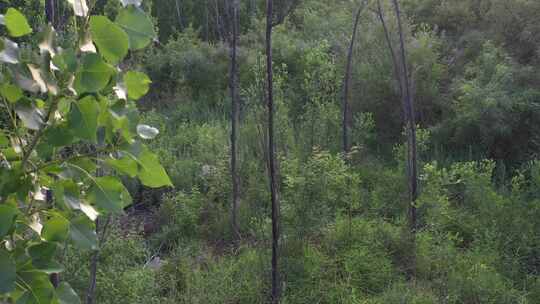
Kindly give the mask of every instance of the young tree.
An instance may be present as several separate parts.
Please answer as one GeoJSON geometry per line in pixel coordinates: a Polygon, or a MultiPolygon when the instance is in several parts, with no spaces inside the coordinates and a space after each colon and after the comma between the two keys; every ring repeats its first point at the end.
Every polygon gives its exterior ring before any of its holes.
{"type": "Polygon", "coordinates": [[[237,56],[237,48],[239,32],[239,0],[232,0],[231,13],[231,24],[230,51],[231,60],[230,75],[230,90],[232,107],[231,116],[231,165],[232,195],[232,208],[231,213],[232,230],[235,238],[239,238],[238,214],[238,210],[240,198],[238,167],[237,162],[238,153],[237,150],[237,133],[239,117],[239,105],[238,82],[239,76],[237,56]]]}
{"type": "Polygon", "coordinates": [[[416,209],[415,203],[418,196],[417,150],[416,130],[416,126],[414,108],[411,91],[411,84],[407,65],[406,52],[399,4],[397,0],[392,0],[398,25],[398,30],[400,45],[399,53],[400,57],[396,55],[387,25],[385,20],[383,11],[380,0],[377,0],[377,14],[382,24],[388,48],[392,58],[394,73],[398,86],[399,91],[401,98],[402,107],[407,130],[407,165],[408,183],[410,204],[408,209],[409,215],[409,228],[412,234],[415,234],[417,222],[416,209]]]}
{"type": "Polygon", "coordinates": [[[279,252],[280,226],[279,218],[280,216],[280,206],[277,176],[277,166],[276,151],[274,131],[274,109],[273,86],[273,67],[272,44],[272,32],[274,27],[284,22],[287,15],[299,4],[300,0],[280,0],[279,5],[275,7],[273,0],[267,0],[266,11],[266,62],[267,86],[268,136],[268,166],[271,197],[272,219],[272,289],[271,293],[273,303],[279,303],[281,290],[280,285],[279,268],[278,270],[279,252]]]}
{"type": "Polygon", "coordinates": [[[267,79],[267,96],[268,126],[268,152],[269,174],[271,198],[272,220],[272,273],[272,289],[271,291],[272,303],[280,303],[280,282],[278,266],[279,242],[280,235],[279,228],[280,203],[278,195],[278,190],[276,162],[276,151],[274,139],[274,110],[273,87],[273,69],[272,46],[272,32],[274,24],[273,12],[274,12],[273,0],[267,0],[266,40],[266,53],[267,65],[266,69],[267,79]]]}
{"type": "Polygon", "coordinates": [[[19,303],[81,303],[77,295],[65,281],[54,287],[47,276],[62,269],[55,259],[58,249],[70,242],[82,250],[96,250],[99,245],[95,229],[96,217],[121,213],[132,201],[119,176],[137,177],[145,186],[154,187],[170,186],[171,182],[157,156],[146,147],[145,141],[157,136],[158,130],[140,123],[135,101],[147,93],[150,80],[143,72],[120,70],[119,65],[131,50],[139,50],[151,43],[155,36],[151,19],[131,1],[123,0],[124,7],[114,22],[103,16],[89,16],[89,10],[85,0],[69,1],[74,11],[81,39],[70,40],[73,44],[57,47],[55,30],[49,26],[42,27],[38,52],[22,60],[17,40],[34,32],[24,15],[13,7],[7,10],[4,25],[10,38],[2,38],[0,105],[9,120],[0,124],[0,243],[9,245],[0,247],[0,302],[19,303]],[[95,171],[100,168],[106,168],[112,173],[108,176],[96,176],[95,171]],[[51,198],[44,193],[52,191],[51,198]]]}
{"type": "Polygon", "coordinates": [[[349,46],[347,58],[346,68],[344,77],[343,100],[342,110],[343,112],[342,130],[343,152],[345,153],[349,152],[349,122],[350,118],[349,109],[349,103],[350,89],[352,69],[352,65],[354,48],[360,16],[366,4],[366,1],[363,1],[356,13],[353,28],[352,35],[349,46]]]}
{"type": "Polygon", "coordinates": [[[409,187],[410,195],[409,218],[410,231],[414,234],[416,233],[417,223],[416,206],[415,204],[418,197],[418,183],[417,160],[417,147],[415,114],[409,73],[407,64],[407,60],[403,29],[400,8],[398,0],[393,0],[393,3],[397,21],[400,45],[401,67],[401,73],[400,77],[402,84],[402,97],[406,112],[408,134],[408,141],[409,151],[408,155],[409,171],[409,187]]]}

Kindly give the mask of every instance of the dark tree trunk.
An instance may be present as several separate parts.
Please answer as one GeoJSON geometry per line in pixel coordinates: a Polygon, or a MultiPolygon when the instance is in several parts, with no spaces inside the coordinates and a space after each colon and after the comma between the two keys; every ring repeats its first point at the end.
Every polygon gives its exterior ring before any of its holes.
{"type": "Polygon", "coordinates": [[[230,83],[230,90],[232,106],[231,117],[231,169],[232,191],[232,211],[231,218],[233,235],[235,239],[239,239],[238,210],[240,198],[239,181],[237,158],[238,154],[237,149],[237,131],[239,119],[239,115],[238,74],[238,70],[237,53],[239,18],[238,19],[239,4],[238,0],[233,0],[232,11],[230,48],[231,52],[230,83]]]}
{"type": "Polygon", "coordinates": [[[280,303],[280,282],[278,266],[279,254],[279,243],[280,233],[279,228],[280,204],[278,195],[276,169],[276,155],[274,137],[274,110],[273,87],[273,69],[272,46],[273,12],[273,0],[267,0],[266,46],[267,68],[267,90],[268,124],[268,141],[269,177],[270,183],[272,215],[272,289],[271,293],[272,299],[272,303],[280,303]]]}
{"type": "Polygon", "coordinates": [[[96,234],[99,236],[98,241],[98,248],[92,254],[90,262],[90,267],[89,284],[86,297],[86,304],[95,304],[95,296],[97,277],[97,269],[100,250],[105,241],[107,237],[107,229],[109,225],[111,220],[111,216],[108,216],[105,221],[101,230],[101,236],[99,233],[99,223],[101,222],[97,218],[95,222],[96,228],[96,234]]]}
{"type": "MultiPolygon", "coordinates": [[[[393,46],[388,28],[385,20],[383,11],[381,5],[380,0],[377,0],[377,14],[382,25],[385,36],[386,43],[388,48],[391,55],[392,63],[394,70],[394,76],[396,81],[398,85],[398,91],[400,98],[403,96],[403,92],[402,83],[400,75],[400,70],[399,63],[396,56],[393,46]]],[[[404,103],[402,98],[401,102],[404,119],[406,119],[406,107],[404,103]]]]}
{"type": "Polygon", "coordinates": [[[55,0],[45,0],[45,13],[47,22],[50,24],[51,24],[54,28],[56,24],[55,23],[55,0]]]}
{"type": "Polygon", "coordinates": [[[342,122],[342,130],[343,152],[348,153],[350,148],[349,137],[349,124],[350,122],[349,105],[350,87],[351,83],[352,65],[354,48],[360,16],[365,5],[365,1],[358,9],[356,13],[353,28],[352,34],[349,46],[347,58],[346,69],[344,78],[343,97],[343,102],[342,109],[343,113],[342,122]]]}
{"type": "Polygon", "coordinates": [[[404,102],[407,112],[406,112],[408,121],[407,123],[410,152],[408,156],[409,162],[409,181],[410,199],[411,203],[409,207],[409,221],[410,229],[413,234],[416,233],[417,223],[416,207],[415,204],[418,197],[418,183],[417,160],[417,150],[416,127],[415,114],[408,69],[407,64],[405,44],[401,18],[401,13],[398,0],[393,0],[397,20],[400,45],[400,51],[402,68],[401,71],[402,86],[404,90],[404,102]]]}
{"type": "Polygon", "coordinates": [[[183,29],[183,21],[182,17],[181,8],[180,0],[175,0],[175,4],[177,16],[179,28],[178,28],[181,32],[183,29]]]}

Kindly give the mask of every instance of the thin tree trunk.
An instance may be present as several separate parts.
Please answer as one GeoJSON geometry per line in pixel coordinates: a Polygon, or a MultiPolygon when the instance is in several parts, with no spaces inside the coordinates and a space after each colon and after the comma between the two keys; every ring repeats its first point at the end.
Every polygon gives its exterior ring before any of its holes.
{"type": "Polygon", "coordinates": [[[410,167],[409,179],[410,185],[410,197],[411,203],[409,207],[409,211],[410,229],[413,234],[416,233],[417,223],[416,207],[415,205],[418,195],[418,184],[417,161],[417,150],[416,127],[414,107],[412,98],[410,81],[409,77],[409,73],[406,60],[406,52],[401,17],[401,13],[398,0],[393,0],[394,7],[397,19],[400,44],[401,63],[402,65],[401,76],[403,83],[404,93],[404,104],[406,105],[408,122],[408,132],[410,148],[410,153],[409,157],[410,167]]]}
{"type": "Polygon", "coordinates": [[[175,3],[177,15],[179,27],[179,30],[182,31],[183,27],[182,18],[179,0],[175,0],[175,3]]]}
{"type": "Polygon", "coordinates": [[[55,27],[55,0],[45,0],[45,13],[47,22],[50,24],[54,27],[55,27]]]}
{"type": "Polygon", "coordinates": [[[269,145],[268,143],[269,171],[272,212],[272,288],[271,295],[273,304],[280,303],[280,282],[278,266],[279,254],[279,240],[280,236],[279,225],[279,217],[280,211],[276,170],[276,155],[274,139],[274,110],[273,87],[273,69],[272,46],[273,12],[273,0],[267,0],[267,13],[266,36],[267,74],[267,95],[268,117],[268,135],[269,145]]]}
{"type": "MultiPolygon", "coordinates": [[[[107,237],[107,229],[109,225],[111,220],[111,216],[108,216],[104,224],[101,232],[101,236],[98,240],[98,248],[92,254],[90,264],[90,271],[89,286],[87,291],[86,300],[86,304],[95,304],[95,295],[97,279],[97,268],[100,250],[101,247],[105,241],[107,237]]],[[[96,224],[96,232],[99,236],[99,219],[96,219],[95,226],[96,224]]]]}
{"type": "Polygon", "coordinates": [[[231,117],[231,168],[232,190],[232,213],[231,218],[233,235],[235,239],[239,239],[238,209],[240,197],[239,186],[239,180],[237,160],[238,155],[237,148],[237,130],[239,118],[238,74],[237,50],[238,38],[238,15],[239,5],[238,0],[233,0],[232,11],[232,24],[231,22],[232,36],[230,41],[231,45],[230,89],[232,106],[231,117]]]}
{"type": "MultiPolygon", "coordinates": [[[[399,63],[396,56],[393,46],[388,28],[385,20],[383,11],[381,5],[380,0],[377,0],[377,14],[382,25],[385,36],[386,43],[391,55],[393,68],[394,68],[394,76],[396,81],[398,85],[399,96],[402,97],[403,93],[402,83],[400,75],[400,70],[399,63]]],[[[404,118],[406,120],[406,107],[402,99],[401,101],[404,118]]]]}
{"type": "Polygon", "coordinates": [[[342,130],[343,152],[348,153],[350,148],[349,143],[349,123],[350,119],[349,108],[349,101],[351,80],[353,56],[355,40],[356,40],[357,30],[360,18],[361,13],[365,5],[365,1],[358,9],[356,13],[355,18],[352,35],[348,51],[347,59],[346,68],[344,79],[343,100],[343,105],[342,130]]]}
{"type": "Polygon", "coordinates": [[[223,37],[225,37],[224,34],[224,30],[222,26],[220,11],[219,4],[218,0],[216,0],[214,1],[215,5],[215,14],[216,22],[217,40],[222,40],[223,37]]]}

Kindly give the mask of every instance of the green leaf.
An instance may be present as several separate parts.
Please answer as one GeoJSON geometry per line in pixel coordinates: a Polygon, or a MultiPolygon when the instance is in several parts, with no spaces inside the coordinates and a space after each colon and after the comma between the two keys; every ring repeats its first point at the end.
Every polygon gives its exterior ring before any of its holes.
{"type": "Polygon", "coordinates": [[[5,204],[1,205],[0,206],[0,240],[9,233],[12,228],[18,213],[17,209],[9,205],[5,204]]]}
{"type": "Polygon", "coordinates": [[[46,242],[41,242],[28,246],[28,254],[32,259],[32,265],[39,269],[48,269],[52,265],[56,267],[56,263],[54,263],[54,258],[56,254],[56,250],[58,249],[58,245],[56,243],[46,242]]]}
{"type": "Polygon", "coordinates": [[[119,62],[127,55],[129,42],[128,35],[117,25],[112,22],[105,16],[92,16],[90,19],[90,30],[92,37],[92,39],[97,46],[100,52],[106,60],[114,64],[119,62]]]}
{"type": "Polygon", "coordinates": [[[152,22],[145,12],[134,6],[129,6],[126,8],[121,9],[116,19],[116,23],[126,32],[129,37],[129,45],[130,49],[135,50],[145,48],[156,36],[152,22]]]}
{"type": "Polygon", "coordinates": [[[9,145],[10,143],[10,142],[7,136],[0,130],[0,147],[5,147],[9,145]]]}
{"type": "Polygon", "coordinates": [[[156,188],[167,186],[172,186],[172,183],[170,179],[165,170],[160,163],[157,156],[145,148],[138,156],[137,159],[140,166],[140,170],[138,175],[140,180],[144,185],[149,187],[156,188]]]}
{"type": "Polygon", "coordinates": [[[82,64],[77,72],[74,84],[76,90],[78,94],[89,93],[95,93],[105,88],[109,82],[114,71],[112,67],[104,62],[99,55],[90,53],[83,56],[82,64]]]}
{"type": "Polygon", "coordinates": [[[32,31],[25,16],[21,12],[14,8],[9,8],[6,13],[4,17],[5,24],[8,30],[9,35],[13,37],[20,37],[31,33],[32,31]]]}
{"type": "Polygon", "coordinates": [[[62,71],[65,72],[73,73],[76,71],[77,67],[77,60],[75,52],[71,49],[66,49],[68,50],[63,50],[60,54],[56,55],[52,60],[53,64],[62,71]]]}
{"type": "Polygon", "coordinates": [[[70,113],[69,122],[70,126],[74,133],[74,135],[82,139],[95,143],[97,142],[97,131],[99,110],[99,106],[96,100],[91,96],[87,96],[81,100],[72,104],[72,109],[70,113]]]}
{"type": "Polygon", "coordinates": [[[48,145],[55,147],[63,147],[71,144],[74,140],[74,136],[70,127],[66,121],[57,125],[52,126],[47,129],[44,135],[46,139],[44,142],[48,145]]]}
{"type": "Polygon", "coordinates": [[[19,273],[18,280],[22,281],[22,285],[26,290],[22,296],[17,299],[17,304],[21,303],[42,304],[57,304],[58,300],[56,296],[54,288],[51,283],[49,279],[49,275],[43,272],[37,271],[24,271],[19,273]]]}
{"type": "Polygon", "coordinates": [[[43,226],[42,234],[41,235],[46,241],[51,242],[63,242],[67,238],[69,229],[69,221],[63,217],[59,216],[54,216],[47,221],[43,226]]]}
{"type": "Polygon", "coordinates": [[[16,272],[16,265],[14,261],[10,256],[4,249],[0,249],[0,294],[11,292],[15,290],[16,272]]]}
{"type": "Polygon", "coordinates": [[[97,250],[97,236],[94,223],[84,216],[79,217],[71,221],[70,232],[70,238],[78,248],[85,250],[97,250]]]}
{"type": "Polygon", "coordinates": [[[4,98],[6,98],[10,103],[14,103],[18,101],[23,95],[23,94],[22,90],[18,87],[8,83],[4,83],[0,88],[0,92],[4,98]]]}
{"type": "Polygon", "coordinates": [[[141,72],[128,71],[123,77],[124,83],[127,89],[129,98],[137,100],[147,94],[151,81],[147,75],[141,72]]]}
{"type": "Polygon", "coordinates": [[[124,186],[116,177],[107,176],[105,177],[100,177],[95,179],[95,182],[89,190],[88,199],[91,203],[108,212],[115,213],[121,213],[125,207],[131,204],[130,198],[126,196],[126,190],[124,186]]]}
{"type": "Polygon", "coordinates": [[[59,300],[59,304],[79,304],[81,303],[80,299],[76,293],[72,288],[67,282],[62,282],[58,287],[56,290],[56,293],[59,300]]]}
{"type": "Polygon", "coordinates": [[[119,159],[107,159],[106,163],[108,164],[116,170],[121,173],[127,174],[128,176],[133,178],[137,175],[138,171],[138,169],[137,162],[132,159],[133,158],[127,157],[123,157],[119,159]]]}

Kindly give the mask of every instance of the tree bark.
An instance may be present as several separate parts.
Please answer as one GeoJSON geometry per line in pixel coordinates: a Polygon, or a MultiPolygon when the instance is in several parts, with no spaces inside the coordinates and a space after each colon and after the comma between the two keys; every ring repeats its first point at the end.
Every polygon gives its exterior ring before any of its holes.
{"type": "Polygon", "coordinates": [[[232,211],[231,218],[233,235],[236,240],[239,238],[238,211],[240,196],[239,186],[240,180],[239,180],[237,160],[238,155],[237,148],[237,131],[239,119],[239,115],[238,74],[237,49],[238,39],[238,32],[239,22],[238,18],[239,4],[238,0],[233,0],[232,10],[231,35],[230,44],[231,56],[230,79],[230,90],[232,107],[231,116],[231,169],[232,191],[232,211]]]}
{"type": "Polygon", "coordinates": [[[410,202],[409,211],[409,226],[411,233],[415,234],[417,227],[417,217],[415,204],[418,197],[418,183],[417,160],[417,150],[416,127],[414,106],[412,98],[410,81],[409,76],[403,30],[401,18],[401,13],[398,0],[393,0],[394,7],[397,21],[400,44],[400,51],[402,68],[401,71],[402,86],[404,90],[404,103],[406,107],[408,121],[407,123],[409,148],[409,168],[410,166],[409,179],[410,202]]]}
{"type": "Polygon", "coordinates": [[[272,46],[273,14],[273,0],[267,0],[266,48],[267,66],[266,70],[267,76],[267,90],[268,124],[268,141],[269,174],[271,197],[272,219],[272,287],[271,295],[273,304],[280,303],[280,280],[278,267],[279,253],[279,244],[280,232],[279,221],[280,209],[277,185],[276,166],[276,155],[274,137],[274,110],[273,87],[273,69],[272,46]]]}
{"type": "Polygon", "coordinates": [[[181,7],[179,1],[181,0],[175,0],[175,4],[176,8],[178,22],[179,26],[179,30],[182,31],[183,29],[183,24],[182,20],[181,7]]]}
{"type": "Polygon", "coordinates": [[[348,153],[350,148],[348,131],[349,131],[350,114],[349,113],[349,101],[351,80],[353,56],[354,48],[360,16],[365,6],[365,2],[363,2],[356,12],[351,39],[349,45],[347,58],[346,69],[344,77],[343,98],[343,102],[342,109],[343,113],[342,122],[342,130],[343,152],[348,153]]]}
{"type": "MultiPolygon", "coordinates": [[[[98,248],[92,254],[90,262],[90,273],[89,284],[86,297],[86,304],[95,304],[95,295],[97,279],[97,268],[100,250],[101,247],[104,243],[107,237],[107,229],[112,218],[108,215],[102,228],[101,235],[98,240],[98,248]]],[[[96,233],[99,237],[99,218],[95,220],[96,229],[96,233]]]]}
{"type": "Polygon", "coordinates": [[[45,0],[45,13],[47,22],[50,24],[54,27],[55,27],[55,0],[45,0]]]}
{"type": "MultiPolygon", "coordinates": [[[[394,76],[396,81],[398,85],[398,89],[400,98],[403,96],[403,92],[402,83],[400,75],[400,70],[399,63],[396,56],[393,46],[388,28],[385,20],[383,11],[381,5],[380,0],[377,0],[377,14],[382,25],[385,36],[386,43],[388,48],[391,55],[392,63],[394,70],[394,76]]],[[[404,118],[406,121],[406,107],[404,103],[402,97],[401,101],[404,118]]]]}

